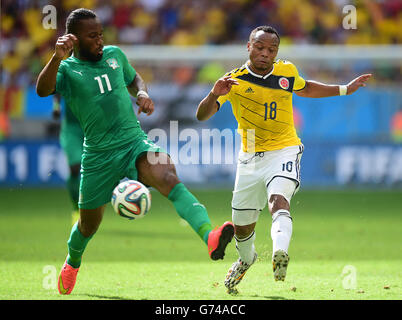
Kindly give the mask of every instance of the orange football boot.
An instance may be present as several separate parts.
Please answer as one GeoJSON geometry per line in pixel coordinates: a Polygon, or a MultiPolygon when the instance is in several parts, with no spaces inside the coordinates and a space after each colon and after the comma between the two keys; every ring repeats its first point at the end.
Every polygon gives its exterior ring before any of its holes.
{"type": "Polygon", "coordinates": [[[208,248],[209,254],[212,260],[223,259],[225,252],[226,247],[232,239],[234,235],[234,226],[232,222],[227,221],[221,226],[216,228],[209,233],[208,238],[208,248]]]}
{"type": "Polygon", "coordinates": [[[71,293],[75,285],[76,281],[77,274],[79,270],[79,268],[74,268],[68,264],[66,259],[66,261],[63,266],[58,279],[58,289],[59,293],[63,295],[67,295],[71,293]]]}

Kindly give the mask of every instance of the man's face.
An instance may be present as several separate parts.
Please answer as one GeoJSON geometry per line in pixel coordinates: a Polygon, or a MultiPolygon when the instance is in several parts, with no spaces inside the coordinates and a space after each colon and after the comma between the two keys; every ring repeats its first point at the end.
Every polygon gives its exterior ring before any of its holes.
{"type": "Polygon", "coordinates": [[[78,25],[76,35],[79,41],[79,51],[81,56],[85,59],[92,61],[98,61],[102,59],[103,53],[103,44],[104,46],[103,37],[103,30],[102,26],[100,22],[97,18],[93,19],[91,18],[89,19],[81,20],[78,25]]]}
{"type": "Polygon", "coordinates": [[[278,52],[279,44],[279,40],[276,34],[265,32],[261,30],[256,32],[253,38],[248,42],[247,46],[249,53],[249,57],[253,71],[257,72],[255,73],[265,74],[271,71],[274,62],[278,52]]]}

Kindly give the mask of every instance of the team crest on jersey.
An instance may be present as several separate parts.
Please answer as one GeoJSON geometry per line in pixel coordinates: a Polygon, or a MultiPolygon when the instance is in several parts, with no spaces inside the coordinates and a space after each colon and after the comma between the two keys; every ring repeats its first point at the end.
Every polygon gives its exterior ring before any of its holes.
{"type": "Polygon", "coordinates": [[[118,68],[119,66],[119,65],[116,59],[115,58],[111,58],[107,60],[106,61],[111,68],[114,69],[118,68]]]}
{"type": "Polygon", "coordinates": [[[283,77],[282,76],[279,80],[279,85],[282,89],[287,90],[289,87],[289,80],[287,78],[283,77]]]}

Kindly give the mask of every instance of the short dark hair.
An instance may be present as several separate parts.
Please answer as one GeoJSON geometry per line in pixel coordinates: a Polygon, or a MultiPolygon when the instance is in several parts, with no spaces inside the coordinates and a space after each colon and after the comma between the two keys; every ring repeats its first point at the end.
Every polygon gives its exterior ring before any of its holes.
{"type": "Polygon", "coordinates": [[[277,37],[280,44],[280,38],[279,34],[276,29],[270,26],[263,25],[265,26],[260,26],[254,29],[250,34],[249,40],[251,41],[254,37],[257,32],[259,31],[263,31],[269,33],[275,34],[277,37]]]}
{"type": "Polygon", "coordinates": [[[83,8],[79,8],[71,12],[67,18],[66,23],[66,34],[73,33],[73,34],[77,31],[76,28],[78,23],[83,20],[88,19],[93,19],[97,18],[96,14],[91,10],[83,8]]]}

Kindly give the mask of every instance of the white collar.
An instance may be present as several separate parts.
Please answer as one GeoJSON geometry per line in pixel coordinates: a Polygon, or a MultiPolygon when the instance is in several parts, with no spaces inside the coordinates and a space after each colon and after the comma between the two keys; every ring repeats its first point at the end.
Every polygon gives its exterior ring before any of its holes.
{"type": "Polygon", "coordinates": [[[267,74],[263,76],[264,75],[261,75],[257,74],[252,71],[251,70],[248,65],[248,64],[250,61],[248,60],[245,65],[246,68],[250,74],[258,78],[260,78],[265,79],[271,75],[274,70],[275,64],[274,62],[273,67],[271,71],[267,74]]]}

